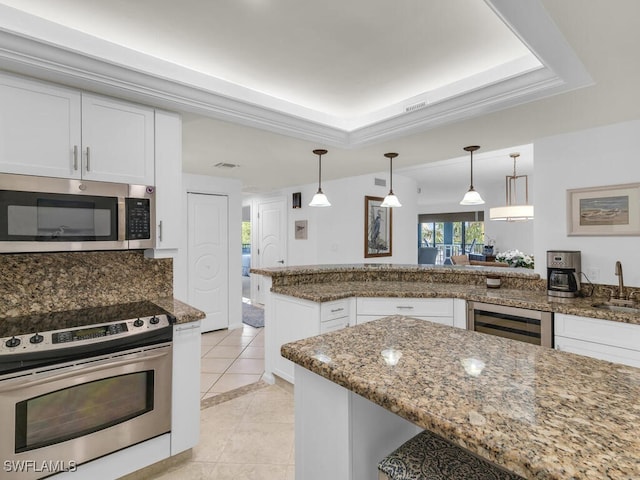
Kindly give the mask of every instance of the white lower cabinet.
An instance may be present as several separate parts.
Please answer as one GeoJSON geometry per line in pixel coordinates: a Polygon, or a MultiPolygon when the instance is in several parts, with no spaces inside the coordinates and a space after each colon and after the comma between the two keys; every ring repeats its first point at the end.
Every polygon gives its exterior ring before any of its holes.
{"type": "Polygon", "coordinates": [[[201,341],[201,323],[197,322],[174,325],[173,352],[172,407],[171,456],[193,447],[198,443],[200,430],[200,363],[201,341]]]}
{"type": "Polygon", "coordinates": [[[640,325],[564,314],[555,314],[554,327],[555,349],[631,366],[640,367],[640,325]]]}
{"type": "Polygon", "coordinates": [[[465,300],[446,298],[416,298],[358,297],[356,301],[356,325],[392,315],[403,315],[426,320],[450,326],[460,326],[465,329],[466,321],[458,320],[456,316],[465,315],[465,300]]]}
{"type": "Polygon", "coordinates": [[[267,307],[265,322],[266,327],[265,376],[267,380],[273,381],[273,374],[289,382],[294,383],[294,364],[280,355],[280,348],[284,344],[317,335],[341,329],[349,325],[353,299],[349,298],[330,302],[321,303],[275,294],[271,294],[267,307]]]}

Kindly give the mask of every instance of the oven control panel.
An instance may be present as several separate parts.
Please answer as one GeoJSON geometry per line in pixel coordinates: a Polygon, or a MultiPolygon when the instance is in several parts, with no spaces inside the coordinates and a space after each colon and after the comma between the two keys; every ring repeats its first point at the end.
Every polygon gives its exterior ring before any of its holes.
{"type": "Polygon", "coordinates": [[[88,345],[113,339],[131,337],[154,330],[170,327],[172,323],[172,318],[165,314],[159,314],[146,317],[140,317],[121,321],[92,325],[71,329],[67,329],[45,332],[36,332],[4,338],[0,338],[0,355],[33,352],[37,351],[54,350],[71,346],[88,345]]]}

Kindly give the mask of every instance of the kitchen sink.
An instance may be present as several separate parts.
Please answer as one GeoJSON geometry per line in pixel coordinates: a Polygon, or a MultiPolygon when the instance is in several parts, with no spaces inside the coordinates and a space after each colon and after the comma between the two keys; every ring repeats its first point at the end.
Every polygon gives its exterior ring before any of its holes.
{"type": "Polygon", "coordinates": [[[591,305],[595,308],[613,311],[628,313],[640,314],[640,308],[633,307],[613,304],[609,303],[599,303],[591,305]]]}

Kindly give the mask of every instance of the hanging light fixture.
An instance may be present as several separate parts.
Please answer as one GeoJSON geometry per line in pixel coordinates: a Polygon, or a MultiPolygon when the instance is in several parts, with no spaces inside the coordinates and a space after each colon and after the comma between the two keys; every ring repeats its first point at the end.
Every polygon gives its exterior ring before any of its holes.
{"type": "Polygon", "coordinates": [[[321,186],[321,161],[322,155],[326,154],[328,150],[322,149],[312,150],[314,154],[318,155],[319,163],[319,172],[318,191],[313,197],[308,206],[315,207],[328,207],[332,205],[328,200],[326,196],[323,192],[321,186]]]}
{"type": "Polygon", "coordinates": [[[392,166],[393,158],[397,157],[399,153],[385,153],[384,156],[390,159],[390,190],[388,195],[384,199],[380,207],[400,207],[402,206],[397,197],[393,192],[392,183],[392,166]]]}
{"type": "Polygon", "coordinates": [[[465,194],[463,198],[460,202],[460,205],[475,205],[484,204],[485,202],[477,191],[475,191],[473,184],[473,152],[479,149],[481,146],[468,146],[463,148],[465,151],[470,152],[471,159],[470,164],[471,165],[470,172],[470,188],[465,194]]]}
{"type": "Polygon", "coordinates": [[[506,206],[500,207],[495,207],[490,209],[490,220],[513,221],[525,221],[533,219],[534,215],[534,206],[528,204],[528,175],[522,175],[518,176],[516,173],[516,159],[521,155],[518,153],[511,153],[510,156],[513,160],[513,175],[506,176],[506,206]],[[517,192],[516,187],[518,179],[524,179],[525,197],[525,204],[517,205],[517,192]]]}

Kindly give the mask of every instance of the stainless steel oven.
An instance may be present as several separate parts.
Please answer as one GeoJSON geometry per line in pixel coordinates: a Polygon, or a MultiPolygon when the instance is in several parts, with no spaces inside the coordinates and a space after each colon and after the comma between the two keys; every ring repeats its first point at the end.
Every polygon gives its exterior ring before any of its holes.
{"type": "Polygon", "coordinates": [[[153,248],[155,239],[155,203],[153,186],[119,184],[115,183],[7,174],[0,174],[0,252],[25,252],[132,249],[153,248]]]}
{"type": "Polygon", "coordinates": [[[467,315],[467,329],[547,347],[553,347],[553,314],[548,312],[469,301],[467,315]]]}
{"type": "MultiPolygon", "coordinates": [[[[3,336],[0,345],[0,416],[3,420],[3,431],[0,437],[1,478],[25,480],[38,479],[65,470],[73,470],[77,465],[171,431],[172,318],[151,304],[127,304],[137,311],[130,319],[92,323],[90,309],[81,311],[78,321],[62,320],[70,324],[85,323],[47,332],[33,332],[3,336]]],[[[2,328],[3,333],[27,321],[33,325],[33,317],[8,320],[2,328]]],[[[94,310],[104,316],[103,308],[94,310]]],[[[65,312],[53,315],[63,318],[65,312]]]]}

